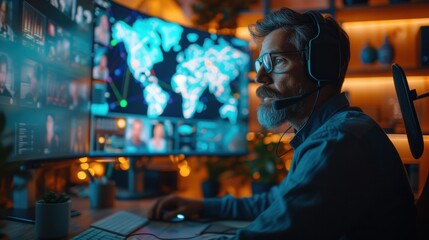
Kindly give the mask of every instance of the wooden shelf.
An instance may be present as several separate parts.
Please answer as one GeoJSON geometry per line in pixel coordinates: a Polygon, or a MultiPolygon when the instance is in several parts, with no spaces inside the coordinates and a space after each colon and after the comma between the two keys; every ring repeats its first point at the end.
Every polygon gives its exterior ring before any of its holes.
{"type": "MultiPolygon", "coordinates": [[[[375,68],[355,69],[351,69],[347,72],[346,77],[346,78],[350,78],[373,77],[391,77],[392,75],[391,69],[389,65],[384,68],[375,68]]],[[[429,68],[404,68],[404,73],[405,71],[406,76],[429,76],[429,68]]]]}
{"type": "Polygon", "coordinates": [[[380,5],[374,6],[368,5],[339,8],[335,12],[337,20],[342,23],[343,22],[370,21],[391,20],[409,19],[416,18],[429,18],[428,10],[429,8],[429,2],[422,2],[420,3],[408,3],[398,4],[380,5]]]}

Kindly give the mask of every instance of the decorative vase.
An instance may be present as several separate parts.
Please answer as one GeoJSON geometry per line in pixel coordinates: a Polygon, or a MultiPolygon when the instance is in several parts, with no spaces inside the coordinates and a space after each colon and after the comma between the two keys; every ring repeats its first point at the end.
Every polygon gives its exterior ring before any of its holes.
{"type": "Polygon", "coordinates": [[[368,4],[368,0],[343,0],[344,5],[346,6],[361,5],[368,4]]]}
{"type": "Polygon", "coordinates": [[[394,49],[392,44],[391,44],[388,36],[385,36],[384,42],[378,51],[378,59],[381,65],[389,65],[393,62],[394,54],[394,49]]]}
{"type": "Polygon", "coordinates": [[[371,64],[375,62],[377,58],[377,50],[372,46],[370,42],[367,42],[362,50],[360,55],[361,59],[361,61],[365,64],[371,64]]]}

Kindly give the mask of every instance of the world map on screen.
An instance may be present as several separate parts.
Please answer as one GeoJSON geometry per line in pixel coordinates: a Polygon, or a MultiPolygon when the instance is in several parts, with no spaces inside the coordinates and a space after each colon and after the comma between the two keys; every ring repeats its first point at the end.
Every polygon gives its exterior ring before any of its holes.
{"type": "MultiPolygon", "coordinates": [[[[231,82],[248,67],[249,56],[232,45],[220,36],[214,34],[204,40],[202,45],[197,43],[199,36],[194,33],[188,33],[184,36],[184,29],[181,25],[154,18],[138,19],[131,25],[123,21],[117,21],[112,26],[112,41],[116,44],[123,42],[126,52],[126,59],[129,70],[135,80],[139,82],[147,107],[147,117],[155,118],[162,115],[170,99],[170,95],[163,87],[153,70],[155,65],[163,62],[166,52],[175,51],[177,64],[175,73],[171,79],[169,88],[182,96],[182,113],[185,119],[192,118],[196,112],[202,112],[206,110],[207,106],[201,98],[204,92],[208,90],[222,105],[219,109],[219,116],[234,124],[237,120],[239,99],[239,94],[234,94],[230,86],[231,82]],[[183,50],[180,41],[184,37],[191,43],[183,50]]],[[[238,45],[240,40],[236,40],[238,45]]]]}

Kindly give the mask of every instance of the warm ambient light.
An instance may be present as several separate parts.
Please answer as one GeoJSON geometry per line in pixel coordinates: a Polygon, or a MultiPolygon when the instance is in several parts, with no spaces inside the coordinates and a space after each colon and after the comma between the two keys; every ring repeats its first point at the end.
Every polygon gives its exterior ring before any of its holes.
{"type": "Polygon", "coordinates": [[[95,175],[95,173],[94,169],[90,168],[88,168],[89,173],[93,176],[95,175]]]}
{"type": "Polygon", "coordinates": [[[89,164],[87,163],[82,163],[81,162],[80,167],[82,170],[87,170],[89,168],[89,164]]]}
{"type": "Polygon", "coordinates": [[[188,166],[188,162],[185,160],[183,161],[182,161],[178,163],[178,167],[181,168],[188,166]]]}
{"type": "Polygon", "coordinates": [[[124,129],[126,125],[126,123],[125,119],[121,118],[117,120],[117,127],[120,129],[124,129]]]}
{"type": "Polygon", "coordinates": [[[84,158],[79,158],[79,161],[82,163],[88,162],[88,158],[86,157],[82,157],[84,158]]]}
{"type": "Polygon", "coordinates": [[[191,170],[189,166],[183,166],[185,167],[181,167],[179,173],[182,177],[188,177],[190,174],[191,170]]]}
{"type": "Polygon", "coordinates": [[[120,158],[118,159],[120,163],[119,164],[119,168],[122,170],[128,170],[130,167],[129,161],[127,159],[123,158],[120,158]]]}
{"type": "Polygon", "coordinates": [[[95,175],[99,176],[103,176],[105,171],[105,169],[103,165],[104,164],[98,163],[92,163],[91,166],[93,170],[94,168],[95,175]]]}
{"type": "MultiPolygon", "coordinates": [[[[383,89],[388,85],[393,87],[394,86],[392,77],[388,76],[390,77],[376,77],[354,78],[346,78],[344,82],[344,87],[346,90],[349,89],[354,89],[364,90],[368,91],[368,87],[370,84],[371,88],[371,89],[378,88],[380,88],[377,90],[383,89]]],[[[429,77],[423,76],[407,76],[407,79],[410,86],[410,88],[416,87],[423,83],[429,81],[429,77]]]]}
{"type": "Polygon", "coordinates": [[[254,172],[252,176],[254,180],[259,180],[260,178],[260,173],[258,172],[254,172]]]}
{"type": "Polygon", "coordinates": [[[253,132],[249,132],[246,137],[247,141],[253,141],[255,138],[255,133],[253,132]]]}
{"type": "Polygon", "coordinates": [[[369,28],[370,29],[374,29],[390,27],[395,27],[397,28],[402,26],[407,27],[407,26],[424,25],[428,25],[429,23],[429,18],[419,18],[417,19],[410,19],[390,20],[386,20],[368,21],[346,22],[342,23],[342,27],[347,30],[350,29],[358,29],[358,28],[362,29],[362,31],[366,32],[370,32],[369,28]]]}
{"type": "Polygon", "coordinates": [[[86,173],[83,171],[79,171],[77,174],[77,178],[80,180],[85,180],[87,177],[86,173]]]}
{"type": "Polygon", "coordinates": [[[271,143],[272,143],[272,137],[270,136],[268,136],[264,138],[263,141],[264,144],[267,145],[271,143]]]}
{"type": "Polygon", "coordinates": [[[101,136],[98,138],[98,142],[101,144],[104,144],[105,142],[105,138],[101,136]]]}

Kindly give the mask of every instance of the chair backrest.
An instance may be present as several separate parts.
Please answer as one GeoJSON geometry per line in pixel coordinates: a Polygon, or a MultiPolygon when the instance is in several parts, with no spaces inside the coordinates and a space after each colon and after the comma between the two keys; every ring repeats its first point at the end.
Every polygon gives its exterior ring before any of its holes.
{"type": "MultiPolygon", "coordinates": [[[[398,100],[405,125],[408,142],[412,154],[415,159],[419,159],[422,155],[424,151],[424,143],[423,136],[420,125],[413,102],[418,99],[429,96],[428,93],[418,96],[415,90],[410,90],[409,87],[407,78],[404,71],[400,65],[394,63],[392,66],[392,72],[396,94],[397,94],[398,100]]],[[[416,204],[417,212],[417,227],[419,239],[429,239],[429,173],[416,204]]],[[[424,161],[427,159],[423,158],[419,161],[424,161]]],[[[422,163],[420,167],[425,166],[422,163]]]]}

